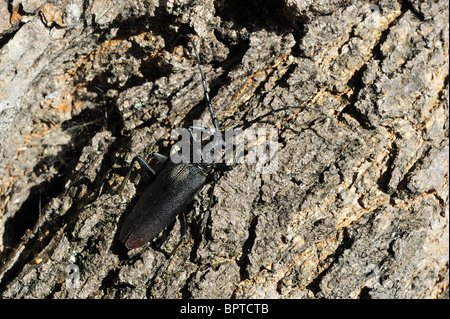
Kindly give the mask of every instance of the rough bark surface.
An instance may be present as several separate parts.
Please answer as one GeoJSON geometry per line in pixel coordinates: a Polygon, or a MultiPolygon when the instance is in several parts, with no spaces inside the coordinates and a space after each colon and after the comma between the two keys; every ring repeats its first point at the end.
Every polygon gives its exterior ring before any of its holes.
{"type": "Polygon", "coordinates": [[[13,0],[0,2],[0,295],[7,298],[448,298],[449,270],[448,186],[449,156],[448,88],[449,48],[448,1],[411,1],[291,0],[261,1],[252,0],[156,1],[13,0]],[[127,251],[117,239],[120,226],[149,180],[133,178],[119,197],[114,195],[133,156],[143,154],[145,148],[154,144],[159,152],[168,154],[170,132],[177,127],[189,127],[194,119],[201,118],[205,127],[211,127],[194,54],[184,35],[192,35],[202,59],[216,113],[223,127],[245,123],[270,110],[289,105],[313,105],[335,118],[339,131],[320,113],[296,110],[271,117],[259,126],[279,127],[279,170],[274,174],[259,174],[254,166],[243,164],[220,176],[214,194],[212,210],[204,236],[199,237],[199,223],[208,204],[208,185],[202,190],[187,211],[188,239],[166,264],[168,255],[179,239],[179,219],[143,248],[127,251]],[[79,279],[74,285],[74,269],[79,268],[79,279]],[[166,263],[165,271],[157,272],[166,263]]]}

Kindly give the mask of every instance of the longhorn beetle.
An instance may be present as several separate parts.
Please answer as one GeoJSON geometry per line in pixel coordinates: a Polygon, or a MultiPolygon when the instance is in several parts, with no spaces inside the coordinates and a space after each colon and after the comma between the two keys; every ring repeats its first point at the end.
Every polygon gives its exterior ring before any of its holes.
{"type": "MultiPolygon", "coordinates": [[[[139,156],[135,156],[119,189],[119,193],[123,190],[136,161],[148,175],[156,175],[156,179],[147,187],[125,220],[119,234],[119,240],[123,242],[128,249],[140,247],[155,237],[173,221],[194,198],[206,183],[212,182],[210,194],[210,202],[207,210],[204,215],[200,230],[201,235],[203,231],[211,208],[211,200],[217,178],[215,173],[232,170],[237,162],[235,156],[231,165],[223,163],[207,163],[203,161],[199,163],[189,162],[175,163],[167,156],[154,152],[150,156],[165,165],[157,176],[145,159],[139,156]]],[[[210,99],[206,80],[199,54],[192,39],[188,37],[194,51],[201,77],[204,93],[204,98],[208,107],[215,131],[221,134],[219,122],[215,115],[210,99]]],[[[306,109],[320,112],[332,120],[334,126],[338,128],[333,118],[319,109],[305,106],[289,106],[273,110],[249,122],[249,126],[275,113],[290,109],[306,109]]],[[[186,221],[183,213],[183,218],[181,222],[181,240],[172,251],[171,255],[186,238],[186,221]]],[[[189,131],[193,140],[192,126],[189,131]]]]}

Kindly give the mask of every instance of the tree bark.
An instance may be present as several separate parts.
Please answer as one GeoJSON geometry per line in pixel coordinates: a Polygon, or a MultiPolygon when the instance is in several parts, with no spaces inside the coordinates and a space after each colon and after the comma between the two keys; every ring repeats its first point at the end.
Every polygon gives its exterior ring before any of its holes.
{"type": "Polygon", "coordinates": [[[345,0],[209,1],[62,1],[0,1],[0,197],[0,293],[3,298],[448,298],[449,271],[448,184],[449,151],[448,92],[449,44],[448,1],[357,1],[345,0]],[[184,36],[191,36],[200,54],[217,118],[223,128],[242,125],[274,109],[297,105],[316,107],[335,119],[339,129],[323,114],[305,109],[280,112],[251,127],[278,128],[278,168],[273,174],[261,174],[257,164],[241,163],[232,171],[219,174],[205,233],[200,237],[200,224],[209,202],[210,185],[205,186],[186,211],[188,239],[169,259],[169,254],[180,239],[180,218],[150,243],[128,252],[118,238],[119,228],[150,180],[134,172],[122,195],[116,192],[134,155],[144,155],[147,146],[166,155],[170,153],[169,135],[176,127],[188,127],[199,118],[203,127],[212,127],[193,50],[184,36]]]}

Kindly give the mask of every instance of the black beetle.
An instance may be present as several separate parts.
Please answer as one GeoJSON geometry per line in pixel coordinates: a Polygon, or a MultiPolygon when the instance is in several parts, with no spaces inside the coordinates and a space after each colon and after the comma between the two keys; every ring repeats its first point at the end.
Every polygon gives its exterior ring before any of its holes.
{"type": "MultiPolygon", "coordinates": [[[[155,237],[173,221],[194,198],[204,185],[212,180],[211,198],[216,180],[215,172],[232,170],[236,163],[236,157],[231,165],[220,163],[174,163],[166,156],[156,153],[151,153],[154,158],[165,165],[154,181],[147,187],[130,213],[125,220],[118,237],[125,245],[129,249],[140,247],[155,237]]],[[[201,76],[205,98],[212,120],[214,129],[220,133],[219,121],[215,116],[208,92],[206,80],[199,55],[192,40],[187,38],[193,47],[201,76]]],[[[333,125],[338,128],[333,118],[319,109],[305,106],[287,106],[267,113],[251,121],[247,125],[249,126],[272,114],[289,109],[299,108],[317,111],[322,113],[333,121],[333,125]]],[[[142,157],[136,156],[132,161],[128,173],[120,187],[120,191],[122,191],[134,165],[137,161],[143,170],[150,175],[156,175],[154,171],[142,157]]],[[[181,231],[182,235],[181,240],[172,252],[181,244],[186,237],[186,222],[183,214],[181,231]]],[[[209,212],[210,206],[203,219],[200,232],[203,232],[209,212]]]]}

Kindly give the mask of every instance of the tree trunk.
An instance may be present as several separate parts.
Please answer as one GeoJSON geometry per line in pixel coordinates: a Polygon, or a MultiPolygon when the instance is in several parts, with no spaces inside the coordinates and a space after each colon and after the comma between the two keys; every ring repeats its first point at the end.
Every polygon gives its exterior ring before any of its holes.
{"type": "Polygon", "coordinates": [[[7,298],[448,298],[449,227],[448,174],[449,161],[448,82],[449,57],[448,1],[353,1],[349,0],[317,1],[301,0],[251,1],[167,1],[145,0],[123,1],[16,1],[0,1],[0,199],[0,294],[7,298]],[[169,259],[169,255],[180,239],[181,218],[177,219],[154,240],[140,248],[128,251],[117,237],[122,224],[150,180],[134,171],[122,194],[116,194],[133,156],[145,154],[147,146],[167,156],[170,151],[169,135],[177,127],[189,128],[199,118],[203,127],[212,126],[193,49],[185,36],[191,36],[201,57],[214,109],[222,128],[246,124],[273,109],[298,105],[318,108],[336,120],[339,130],[321,113],[301,108],[278,112],[251,127],[278,128],[277,168],[271,173],[260,172],[259,165],[245,160],[230,171],[219,174],[205,231],[200,236],[200,225],[210,200],[208,183],[186,210],[188,238],[169,259]]]}

